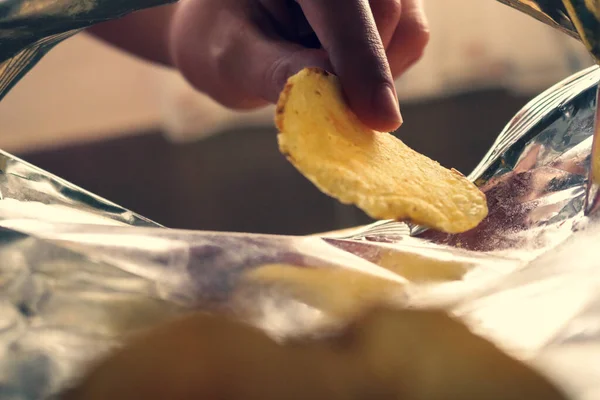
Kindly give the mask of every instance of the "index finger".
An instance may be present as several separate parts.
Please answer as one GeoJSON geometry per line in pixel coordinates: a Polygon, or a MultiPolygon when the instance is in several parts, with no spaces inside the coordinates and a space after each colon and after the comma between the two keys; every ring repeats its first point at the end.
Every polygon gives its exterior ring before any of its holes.
{"type": "Polygon", "coordinates": [[[335,72],[339,77],[350,106],[361,120],[371,128],[382,131],[391,131],[396,129],[402,124],[394,83],[384,47],[373,16],[368,0],[297,0],[328,55],[335,72]]]}

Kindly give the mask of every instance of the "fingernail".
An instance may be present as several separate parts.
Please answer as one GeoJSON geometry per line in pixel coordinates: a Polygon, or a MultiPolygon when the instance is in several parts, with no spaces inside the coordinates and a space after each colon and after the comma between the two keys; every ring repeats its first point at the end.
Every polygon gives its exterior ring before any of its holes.
{"type": "Polygon", "coordinates": [[[398,100],[393,89],[388,84],[384,84],[376,90],[373,101],[374,109],[381,119],[400,126],[403,121],[399,108],[398,100]]]}

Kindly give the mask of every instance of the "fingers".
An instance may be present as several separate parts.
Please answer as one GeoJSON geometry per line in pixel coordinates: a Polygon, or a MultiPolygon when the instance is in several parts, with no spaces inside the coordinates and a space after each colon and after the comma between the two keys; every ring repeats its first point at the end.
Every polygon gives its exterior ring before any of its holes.
{"type": "MultiPolygon", "coordinates": [[[[249,109],[276,102],[280,92],[288,78],[305,67],[319,67],[336,73],[340,78],[349,104],[361,120],[371,128],[382,131],[394,131],[402,122],[392,77],[402,73],[420,57],[429,37],[421,0],[365,0],[296,0],[302,10],[282,6],[285,0],[224,0],[216,1],[182,0],[176,12],[170,35],[171,58],[191,84],[225,106],[236,109],[249,109]],[[310,32],[308,21],[323,48],[304,43],[302,37],[310,32]],[[307,32],[297,32],[301,37],[289,38],[301,28],[307,32]]],[[[289,5],[297,4],[295,0],[287,0],[289,5]]]]}
{"type": "Polygon", "coordinates": [[[256,10],[252,8],[249,1],[241,0],[223,0],[219,2],[204,2],[189,0],[181,4],[172,34],[173,59],[186,78],[197,88],[206,93],[225,106],[236,109],[248,109],[276,102],[288,78],[305,67],[312,66],[331,70],[326,53],[322,50],[305,48],[298,44],[280,39],[264,31],[264,20],[256,20],[256,10]],[[211,4],[214,9],[208,10],[204,8],[211,4]]]}
{"type": "Polygon", "coordinates": [[[397,77],[401,75],[422,57],[427,44],[429,40],[429,28],[424,9],[422,0],[403,0],[401,15],[398,24],[386,50],[393,77],[397,77]]]}
{"type": "Polygon", "coordinates": [[[399,127],[402,121],[398,105],[392,76],[388,63],[383,43],[379,34],[368,0],[298,0],[307,18],[327,53],[335,73],[339,76],[350,106],[361,120],[369,126],[377,130],[390,131],[399,127]]]}
{"type": "Polygon", "coordinates": [[[294,0],[257,0],[267,13],[271,15],[277,28],[276,30],[282,34],[283,39],[293,41],[298,43],[300,39],[308,35],[314,34],[310,25],[306,19],[299,4],[294,0]]]}
{"type": "Polygon", "coordinates": [[[369,2],[375,21],[377,28],[383,44],[386,50],[391,41],[401,17],[401,12],[403,8],[403,0],[370,0],[369,2]]]}

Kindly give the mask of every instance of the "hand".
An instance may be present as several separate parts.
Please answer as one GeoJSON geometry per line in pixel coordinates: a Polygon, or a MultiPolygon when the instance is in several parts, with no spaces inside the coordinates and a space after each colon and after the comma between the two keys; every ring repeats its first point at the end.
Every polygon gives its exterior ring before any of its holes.
{"type": "Polygon", "coordinates": [[[348,102],[360,119],[371,128],[382,131],[393,131],[402,124],[393,79],[403,73],[421,57],[429,36],[421,0],[181,0],[172,17],[169,35],[169,50],[172,63],[179,68],[190,83],[227,107],[238,109],[250,109],[275,102],[288,77],[305,67],[312,66],[327,69],[340,77],[348,102]]]}

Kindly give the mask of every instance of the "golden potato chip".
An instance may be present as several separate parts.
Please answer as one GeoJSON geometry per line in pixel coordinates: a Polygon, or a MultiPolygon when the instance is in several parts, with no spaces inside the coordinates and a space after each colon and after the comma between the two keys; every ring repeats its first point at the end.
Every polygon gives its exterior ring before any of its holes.
{"type": "Polygon", "coordinates": [[[390,308],[378,307],[358,318],[339,334],[325,337],[304,337],[282,343],[248,325],[220,316],[192,314],[133,338],[124,346],[93,367],[77,386],[61,396],[62,400],[175,400],[218,399],[241,400],[253,399],[270,400],[294,399],[329,400],[371,399],[434,400],[566,400],[566,396],[541,374],[507,355],[492,343],[475,335],[463,324],[440,311],[397,310],[390,308]]]}
{"type": "Polygon", "coordinates": [[[449,257],[446,259],[422,254],[417,251],[413,252],[407,251],[395,251],[391,249],[381,249],[379,258],[376,263],[384,268],[393,272],[403,277],[412,282],[437,282],[461,280],[467,272],[475,266],[475,261],[468,261],[464,259],[449,257]]]}
{"type": "Polygon", "coordinates": [[[327,313],[331,317],[347,320],[352,318],[375,304],[393,303],[395,298],[401,298],[404,294],[404,283],[401,277],[397,281],[389,280],[351,269],[334,268],[303,267],[284,264],[267,264],[251,270],[244,275],[244,284],[248,285],[253,283],[273,286],[286,293],[286,296],[294,298],[327,313]]]}
{"type": "Polygon", "coordinates": [[[296,168],[323,192],[346,204],[355,204],[373,218],[407,220],[449,233],[463,232],[476,227],[487,214],[487,205],[485,195],[458,171],[446,169],[436,162],[418,153],[390,134],[369,129],[357,118],[344,101],[338,79],[325,71],[309,67],[290,78],[279,99],[276,114],[276,124],[280,132],[278,136],[280,150],[296,168]]]}

